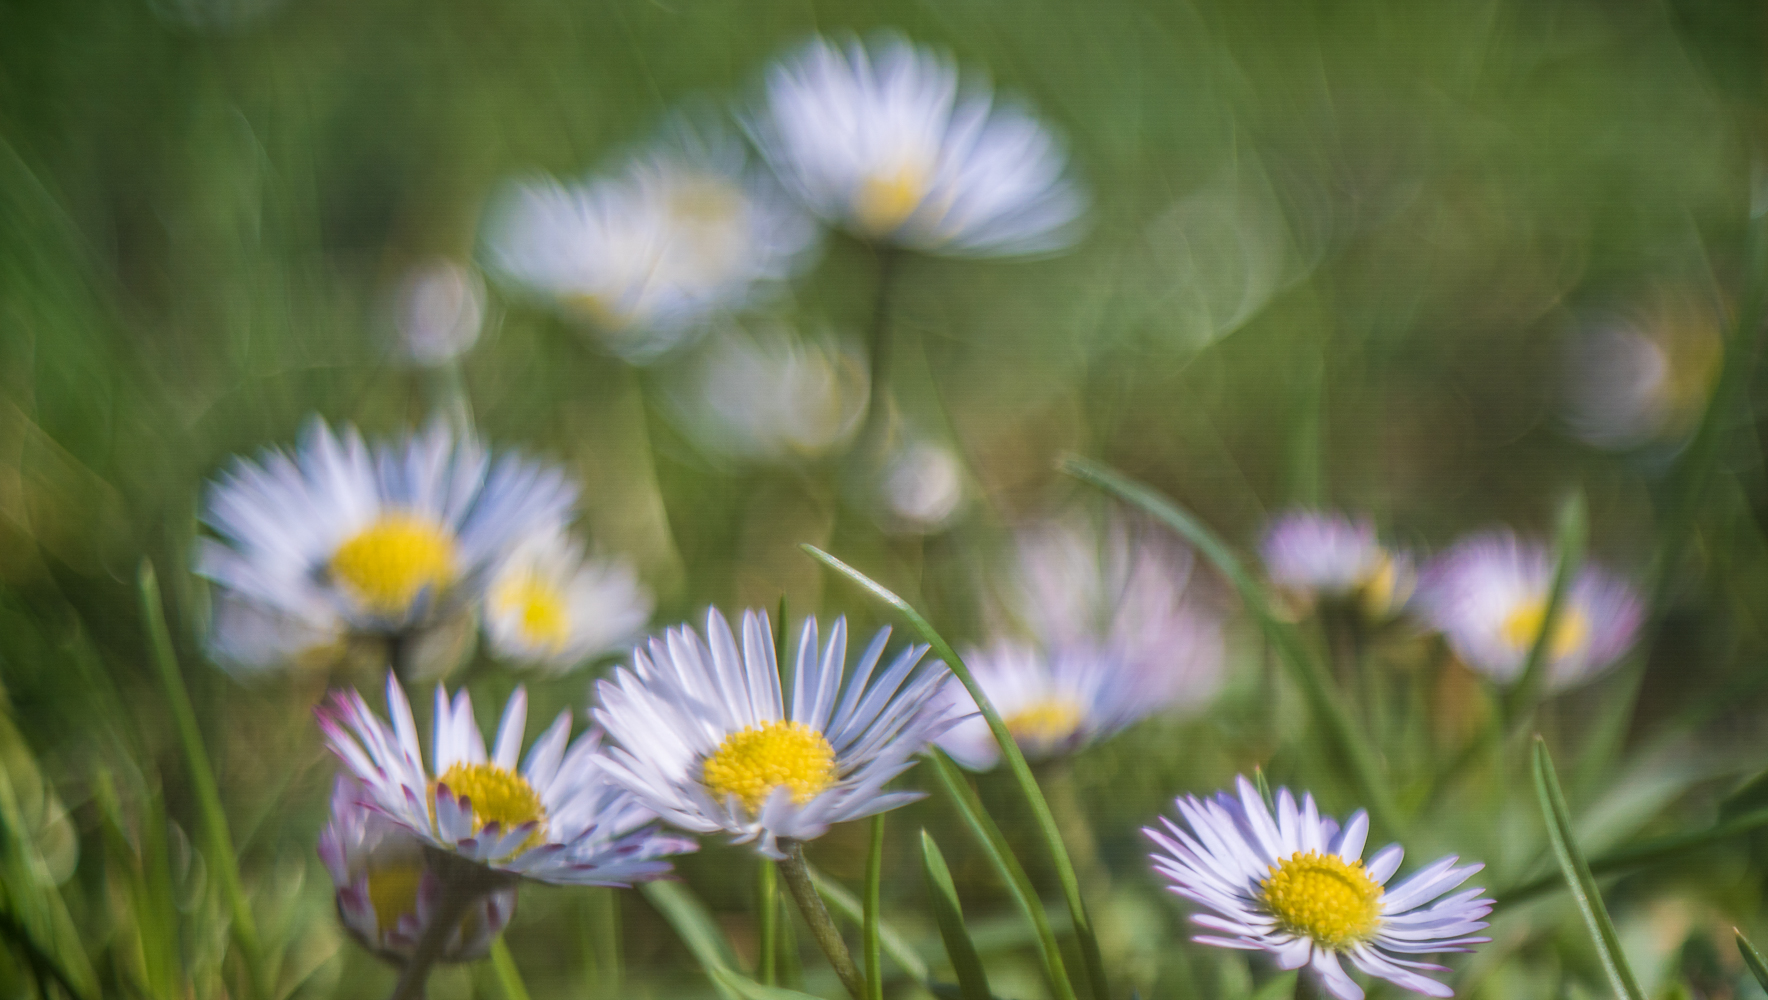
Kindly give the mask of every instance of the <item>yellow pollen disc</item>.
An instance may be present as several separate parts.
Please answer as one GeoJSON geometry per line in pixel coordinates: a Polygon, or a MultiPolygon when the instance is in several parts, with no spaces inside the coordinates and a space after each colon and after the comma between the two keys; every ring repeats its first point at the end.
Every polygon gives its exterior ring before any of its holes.
{"type": "Polygon", "coordinates": [[[1308,937],[1322,946],[1337,949],[1368,939],[1377,929],[1383,890],[1365,871],[1361,860],[1347,863],[1337,855],[1313,851],[1296,853],[1271,868],[1269,876],[1261,882],[1267,906],[1285,929],[1308,937]]]}
{"type": "Polygon", "coordinates": [[[427,517],[405,513],[388,513],[338,547],[328,565],[333,576],[369,610],[387,615],[406,612],[418,595],[427,589],[439,589],[452,583],[458,574],[455,541],[448,530],[427,517]]]}
{"type": "Polygon", "coordinates": [[[402,915],[416,912],[418,896],[424,868],[417,865],[391,865],[370,872],[367,878],[367,893],[376,917],[377,930],[383,934],[393,929],[402,915]]]}
{"type": "MultiPolygon", "coordinates": [[[[1541,633],[1545,618],[1546,598],[1521,604],[1506,615],[1501,625],[1501,635],[1514,648],[1525,652],[1531,648],[1541,633]]],[[[1587,617],[1574,607],[1562,605],[1556,619],[1553,635],[1549,643],[1549,655],[1556,660],[1580,649],[1589,635],[1590,627],[1587,617]]]]}
{"type": "Polygon", "coordinates": [[[880,235],[894,231],[915,212],[926,196],[928,185],[927,171],[914,164],[905,164],[891,174],[869,176],[861,184],[854,198],[853,214],[860,227],[867,232],[880,235]]]}
{"type": "Polygon", "coordinates": [[[1375,566],[1366,576],[1361,585],[1360,596],[1365,612],[1373,616],[1383,615],[1392,607],[1398,585],[1398,572],[1393,559],[1384,552],[1375,566]]]}
{"type": "Polygon", "coordinates": [[[1046,745],[1057,742],[1072,735],[1082,721],[1083,711],[1072,702],[1052,699],[1033,703],[1003,719],[1005,725],[1017,742],[1046,745]]]}
{"type": "Polygon", "coordinates": [[[832,785],[837,777],[834,751],[822,733],[803,723],[775,721],[731,733],[704,763],[702,779],[707,789],[719,800],[735,795],[751,813],[757,812],[774,789],[783,786],[790,789],[793,801],[801,806],[832,785]]]}
{"type": "Polygon", "coordinates": [[[607,296],[595,293],[580,293],[565,296],[563,300],[565,305],[587,318],[595,325],[606,330],[620,330],[627,326],[633,317],[630,311],[612,304],[607,296]]]}
{"type": "Polygon", "coordinates": [[[469,799],[475,826],[482,827],[495,822],[507,833],[514,826],[532,821],[542,824],[523,845],[524,849],[534,846],[544,839],[545,809],[537,793],[524,777],[490,763],[469,764],[458,762],[448,767],[437,783],[447,785],[456,798],[469,799]]]}
{"type": "Polygon", "coordinates": [[[523,573],[501,582],[490,595],[490,604],[496,615],[514,617],[524,639],[532,645],[553,651],[563,648],[569,637],[570,618],[564,595],[556,586],[532,574],[523,573]]]}

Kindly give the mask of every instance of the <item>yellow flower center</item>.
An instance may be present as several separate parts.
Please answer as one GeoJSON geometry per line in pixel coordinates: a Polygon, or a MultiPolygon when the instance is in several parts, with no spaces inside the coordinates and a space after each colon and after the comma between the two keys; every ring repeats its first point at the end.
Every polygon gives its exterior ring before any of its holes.
{"type": "Polygon", "coordinates": [[[587,318],[594,325],[605,330],[616,331],[625,328],[634,318],[633,310],[611,302],[609,296],[597,293],[576,293],[564,296],[563,301],[567,307],[587,318]]]}
{"type": "Polygon", "coordinates": [[[376,917],[377,930],[383,934],[393,929],[402,915],[416,912],[419,890],[424,870],[421,865],[391,865],[371,871],[367,878],[367,893],[376,917]]]}
{"type": "Polygon", "coordinates": [[[497,822],[505,833],[522,823],[535,822],[542,824],[523,845],[524,849],[534,846],[544,839],[546,812],[539,796],[527,780],[518,774],[489,763],[470,764],[458,762],[449,767],[440,777],[438,784],[446,785],[456,797],[469,800],[476,828],[497,822]]]}
{"type": "Polygon", "coordinates": [[[915,163],[906,163],[891,173],[868,176],[861,184],[854,198],[853,214],[860,228],[871,234],[882,235],[894,231],[915,212],[926,196],[928,188],[928,171],[915,163]]]}
{"type": "Polygon", "coordinates": [[[1387,553],[1383,552],[1374,568],[1365,576],[1360,589],[1360,598],[1365,612],[1373,617],[1384,616],[1392,607],[1398,587],[1398,572],[1395,562],[1387,553]]]}
{"type": "Polygon", "coordinates": [[[1267,906],[1285,929],[1306,937],[1323,946],[1336,949],[1368,939],[1377,928],[1383,890],[1366,872],[1361,860],[1348,863],[1336,855],[1313,851],[1296,853],[1272,866],[1269,876],[1261,882],[1267,906]]]}
{"type": "Polygon", "coordinates": [[[1002,720],[1017,742],[1046,745],[1062,740],[1073,734],[1083,719],[1082,709],[1071,702],[1057,699],[1049,699],[1033,703],[1002,720]]]}
{"type": "Polygon", "coordinates": [[[821,732],[800,722],[774,721],[732,732],[704,762],[702,780],[707,789],[719,800],[735,795],[752,814],[758,811],[775,787],[789,787],[794,803],[803,805],[833,784],[837,778],[834,750],[821,732]]]}
{"type": "Polygon", "coordinates": [[[451,585],[457,575],[457,560],[454,536],[445,528],[428,517],[406,513],[388,513],[343,543],[332,556],[329,566],[331,573],[363,606],[376,613],[403,614],[423,591],[451,585]]]}
{"type": "Polygon", "coordinates": [[[517,573],[499,583],[491,595],[490,604],[495,614],[514,618],[524,639],[531,645],[551,651],[561,650],[569,638],[570,619],[564,593],[552,583],[531,573],[517,573]]]}
{"type": "MultiPolygon", "coordinates": [[[[1542,633],[1546,611],[1546,597],[1521,604],[1508,613],[1501,624],[1501,635],[1513,648],[1527,652],[1542,633]]],[[[1548,651],[1550,657],[1557,659],[1578,651],[1589,636],[1590,626],[1587,617],[1574,607],[1562,605],[1556,619],[1548,651]]]]}

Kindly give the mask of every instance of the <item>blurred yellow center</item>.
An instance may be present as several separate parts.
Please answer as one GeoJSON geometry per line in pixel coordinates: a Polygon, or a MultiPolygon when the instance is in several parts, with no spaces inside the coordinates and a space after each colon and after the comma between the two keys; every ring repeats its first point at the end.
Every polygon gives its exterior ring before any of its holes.
{"type": "Polygon", "coordinates": [[[927,194],[929,172],[913,163],[903,165],[892,173],[868,176],[862,183],[854,199],[853,211],[856,221],[863,230],[877,235],[894,231],[915,212],[927,194]]]}
{"type": "MultiPolygon", "coordinates": [[[[1514,648],[1525,651],[1532,648],[1543,628],[1546,610],[1546,598],[1520,604],[1506,616],[1501,625],[1502,637],[1514,648]]],[[[1562,605],[1556,620],[1548,651],[1552,658],[1564,657],[1579,649],[1589,636],[1589,621],[1577,608],[1562,605]]]]}
{"type": "Polygon", "coordinates": [[[367,878],[367,893],[375,914],[378,931],[384,934],[395,927],[400,917],[408,913],[415,913],[423,869],[420,865],[390,865],[370,872],[367,878]]]}
{"type": "Polygon", "coordinates": [[[612,304],[607,296],[596,293],[578,293],[564,296],[563,301],[566,306],[584,316],[597,326],[606,330],[619,330],[628,325],[633,317],[631,310],[612,304]]]}
{"type": "Polygon", "coordinates": [[[1398,584],[1398,573],[1394,560],[1384,551],[1373,569],[1367,574],[1361,586],[1360,595],[1364,611],[1372,616],[1380,616],[1390,610],[1394,601],[1398,584]]]}
{"type": "MultiPolygon", "coordinates": [[[[446,785],[456,797],[469,800],[476,827],[497,823],[505,833],[515,826],[530,822],[544,823],[547,814],[539,796],[527,780],[518,774],[489,763],[470,764],[458,762],[449,767],[438,780],[438,784],[446,785]]],[[[542,826],[530,839],[528,847],[543,838],[542,826]]]]}
{"type": "Polygon", "coordinates": [[[374,613],[395,614],[406,612],[421,592],[453,583],[458,571],[454,537],[445,527],[426,517],[404,513],[388,513],[338,547],[329,563],[330,572],[354,597],[374,613]]]}
{"type": "Polygon", "coordinates": [[[773,790],[783,786],[790,789],[793,802],[802,806],[834,783],[837,777],[834,751],[822,733],[804,723],[775,721],[731,733],[703,765],[703,784],[719,801],[735,795],[751,813],[757,812],[773,790]]]}
{"type": "Polygon", "coordinates": [[[565,596],[559,588],[533,574],[519,573],[499,582],[490,596],[490,605],[495,614],[514,619],[523,638],[532,645],[553,651],[562,648],[568,639],[570,621],[565,596]]]}
{"type": "Polygon", "coordinates": [[[1022,743],[1047,744],[1067,738],[1076,730],[1083,718],[1083,711],[1072,702],[1054,699],[1035,702],[1005,718],[1004,724],[1017,741],[1022,743]]]}
{"type": "Polygon", "coordinates": [[[1336,855],[1311,851],[1297,853],[1273,866],[1268,877],[1261,882],[1267,906],[1284,928],[1330,948],[1340,948],[1368,939],[1377,928],[1383,889],[1365,871],[1361,860],[1348,863],[1336,855]]]}

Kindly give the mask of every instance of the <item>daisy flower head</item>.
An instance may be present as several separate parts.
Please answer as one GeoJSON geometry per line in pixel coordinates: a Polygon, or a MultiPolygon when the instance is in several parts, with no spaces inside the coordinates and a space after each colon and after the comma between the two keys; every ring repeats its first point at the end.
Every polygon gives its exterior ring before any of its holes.
{"type": "Polygon", "coordinates": [[[769,69],[764,107],[749,124],[757,143],[785,184],[820,217],[865,239],[929,252],[986,256],[1058,251],[1073,242],[1086,199],[1064,174],[1066,155],[1054,133],[1023,108],[995,101],[985,85],[974,84],[960,94],[958,72],[950,57],[887,32],[864,44],[855,39],[843,47],[817,36],[769,69]]]}
{"type": "MultiPolygon", "coordinates": [[[[335,786],[330,820],[319,837],[318,852],[335,885],[338,915],[346,930],[370,951],[393,962],[410,961],[424,933],[440,910],[445,878],[428,859],[422,842],[363,803],[363,788],[348,776],[340,775],[335,786]]],[[[472,961],[486,956],[493,939],[504,930],[513,916],[517,894],[513,883],[475,900],[446,939],[439,960],[452,963],[472,961]]]]}
{"type": "Polygon", "coordinates": [[[483,613],[485,629],[495,654],[526,668],[553,674],[563,673],[638,636],[648,621],[653,607],[652,597],[626,561],[585,558],[582,544],[555,524],[533,533],[514,547],[487,584],[483,613]]]}
{"type": "Polygon", "coordinates": [[[1679,442],[1690,433],[1702,414],[1722,365],[1724,351],[1721,311],[1691,295],[1664,292],[1649,304],[1609,316],[1569,338],[1565,351],[1566,399],[1564,419],[1571,434],[1598,448],[1622,450],[1652,443],[1679,442]]]}
{"type": "Polygon", "coordinates": [[[1367,814],[1359,810],[1342,825],[1320,813],[1310,794],[1299,805],[1287,788],[1277,790],[1275,815],[1251,783],[1242,777],[1237,780],[1237,797],[1222,790],[1207,800],[1188,795],[1175,800],[1183,824],[1161,816],[1162,829],[1143,828],[1160,849],[1151,856],[1157,873],[1170,882],[1169,890],[1200,907],[1191,919],[1209,932],[1192,939],[1213,946],[1270,953],[1282,970],[1309,967],[1323,987],[1341,1000],[1361,1000],[1365,993],[1343,967],[1343,960],[1365,973],[1427,996],[1452,997],[1451,988],[1421,973],[1448,970],[1410,957],[1468,950],[1491,939],[1472,935],[1486,927],[1493,902],[1476,887],[1444,897],[1484,866],[1480,864],[1459,865],[1457,856],[1444,857],[1390,888],[1387,884],[1399,867],[1404,853],[1398,844],[1385,847],[1364,863],[1362,855],[1368,830],[1367,814]]]}
{"type": "Polygon", "coordinates": [[[695,337],[711,317],[739,309],[800,270],[811,260],[818,237],[816,227],[759,167],[752,164],[742,143],[723,129],[677,120],[653,147],[629,159],[620,170],[576,184],[537,178],[510,183],[489,210],[486,241],[491,267],[509,283],[549,301],[572,318],[587,322],[613,352],[635,363],[648,362],[695,337]]]}
{"type": "Polygon", "coordinates": [[[1353,601],[1368,618],[1384,618],[1398,610],[1409,599],[1416,580],[1410,555],[1381,546],[1373,524],[1365,517],[1354,521],[1338,514],[1297,509],[1278,518],[1269,526],[1259,549],[1271,581],[1282,590],[1308,600],[1353,601]]]}
{"type": "Polygon", "coordinates": [[[923,437],[905,437],[884,459],[875,484],[883,523],[891,532],[907,534],[935,532],[949,524],[961,510],[966,497],[964,464],[952,448],[936,440],[923,437]]]}
{"type": "MultiPolygon", "coordinates": [[[[1491,531],[1467,538],[1428,564],[1422,576],[1418,601],[1428,622],[1443,634],[1452,650],[1466,665],[1500,683],[1517,681],[1542,630],[1553,577],[1552,556],[1543,545],[1522,542],[1508,531],[1491,531]]],[[[1563,689],[1590,678],[1615,663],[1632,645],[1643,615],[1643,602],[1631,586],[1594,565],[1579,569],[1566,591],[1547,645],[1546,683],[1550,689],[1563,689]]]]}
{"type": "Polygon", "coordinates": [[[430,367],[446,365],[471,349],[480,337],[486,319],[486,290],[480,275],[461,264],[443,257],[411,267],[401,280],[392,297],[391,312],[400,352],[415,365],[430,367]]]}
{"type": "MultiPolygon", "coordinates": [[[[1188,548],[1143,526],[1113,519],[1100,526],[1077,518],[1041,523],[1020,533],[1004,606],[992,609],[996,634],[987,649],[967,651],[965,661],[1025,755],[1034,758],[1070,753],[1156,713],[1203,706],[1219,687],[1225,659],[1220,617],[1202,583],[1193,579],[1194,559],[1188,548]]],[[[987,769],[998,761],[999,749],[966,690],[951,684],[942,695],[962,719],[940,739],[940,747],[971,769],[987,769]]]]}
{"type": "Polygon", "coordinates": [[[623,886],[656,878],[671,870],[663,857],[696,849],[693,841],[661,834],[647,824],[655,817],[623,790],[606,780],[600,730],[591,730],[570,742],[571,712],[563,711],[518,764],[528,712],[525,689],[518,688],[508,700],[490,753],[476,723],[471,698],[463,689],[452,700],[437,686],[432,770],[425,769],[410,705],[396,678],[389,672],[386,694],[390,723],[374,714],[358,691],[338,692],[317,713],[327,744],[362,787],[361,803],[429,846],[502,878],[522,877],[555,884],[623,886]]]}
{"type": "Polygon", "coordinates": [[[673,403],[688,429],[705,448],[736,457],[764,461],[817,458],[849,440],[859,428],[869,397],[868,367],[857,344],[829,333],[805,338],[778,326],[757,330],[727,329],[707,344],[685,386],[674,395],[673,403]]]}
{"type": "Polygon", "coordinates": [[[784,856],[778,841],[815,839],[832,824],[884,812],[922,797],[922,793],[883,791],[950,722],[933,698],[949,675],[941,662],[921,663],[926,646],[909,646],[879,671],[890,629],[880,630],[851,671],[846,668],[847,623],[838,618],[826,645],[819,648],[817,622],[805,621],[789,691],[782,683],[766,613],[749,610],[741,620],[741,644],[721,613],[709,609],[704,638],[687,625],[672,629],[634,652],[632,666],[599,683],[596,717],[612,736],[607,772],[666,822],[697,833],[723,831],[773,857],[784,856]]]}
{"type": "MultiPolygon", "coordinates": [[[[516,540],[539,525],[562,520],[575,502],[577,489],[560,470],[510,454],[493,462],[475,438],[456,435],[440,420],[422,432],[371,450],[352,427],[338,434],[316,418],[293,453],[271,448],[258,461],[239,459],[207,489],[203,518],[216,534],[199,542],[197,570],[223,588],[222,600],[244,602],[258,611],[257,625],[273,624],[276,631],[258,633],[259,660],[274,661],[305,637],[343,635],[399,636],[442,621],[472,603],[490,570],[516,540]]],[[[244,632],[219,638],[250,649],[244,632]]]]}

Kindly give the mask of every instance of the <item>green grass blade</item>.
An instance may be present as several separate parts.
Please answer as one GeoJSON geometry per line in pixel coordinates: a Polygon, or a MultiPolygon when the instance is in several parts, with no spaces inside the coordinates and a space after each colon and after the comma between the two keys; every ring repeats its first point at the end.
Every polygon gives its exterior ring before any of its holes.
{"type": "Polygon", "coordinates": [[[1539,632],[1531,646],[1521,675],[1504,700],[1505,714],[1513,726],[1525,719],[1545,685],[1549,653],[1566,594],[1581,562],[1586,541],[1587,517],[1585,501],[1581,490],[1573,493],[1563,505],[1558,520],[1553,558],[1553,576],[1539,632]]]}
{"type": "Polygon", "coordinates": [[[526,988],[515,962],[507,947],[504,936],[500,934],[492,943],[490,955],[498,982],[506,1000],[531,1000],[531,996],[526,988]]]}
{"type": "Polygon", "coordinates": [[[901,613],[962,683],[978,707],[995,738],[1015,780],[1032,811],[1036,827],[1050,855],[1069,908],[1095,1000],[1107,1000],[1111,997],[1096,937],[1070,857],[1060,835],[1056,820],[1020,749],[997,712],[960,657],[926,619],[900,597],[828,553],[808,544],[801,546],[807,553],[856,583],[901,613]]]}
{"type": "Polygon", "coordinates": [[[728,1000],[742,1000],[743,994],[724,981],[719,974],[735,972],[737,962],[728,940],[705,908],[680,882],[654,881],[641,884],[639,890],[671,926],[707,974],[720,994],[728,1000]]]}
{"type": "Polygon", "coordinates": [[[940,850],[931,835],[921,830],[921,843],[924,874],[928,885],[935,918],[958,983],[960,1000],[991,1000],[986,973],[976,948],[964,923],[961,906],[947,865],[940,850]]]}
{"type": "Polygon", "coordinates": [[[872,818],[867,862],[862,933],[862,949],[867,993],[870,1000],[883,1000],[882,956],[880,946],[880,924],[882,864],[885,815],[880,813],[872,818]]]}
{"type": "Polygon", "coordinates": [[[73,921],[25,822],[9,775],[0,767],[0,876],[0,899],[4,904],[0,917],[0,929],[25,951],[32,965],[40,968],[79,1000],[99,997],[98,982],[73,921]]]}
{"type": "MultiPolygon", "coordinates": [[[[1613,851],[1589,862],[1591,873],[1598,877],[1641,868],[1705,850],[1715,843],[1768,827],[1768,806],[1752,812],[1726,819],[1705,829],[1655,838],[1613,851]]],[[[1555,874],[1530,881],[1498,895],[1498,906],[1514,905],[1548,890],[1563,886],[1564,880],[1555,874]]]]}
{"type": "Polygon", "coordinates": [[[1571,820],[1544,740],[1537,735],[1533,753],[1534,779],[1549,837],[1566,882],[1590,931],[1603,966],[1617,995],[1625,1000],[1644,1000],[1644,996],[1625,958],[1616,932],[1587,863],[1575,840],[1571,820]]]}
{"type": "Polygon", "coordinates": [[[165,688],[197,799],[200,818],[216,873],[230,911],[232,933],[245,965],[250,996],[264,997],[260,946],[255,921],[243,889],[227,819],[212,768],[182,675],[175,656],[164,616],[157,579],[151,562],[144,559],[139,570],[139,590],[143,615],[155,661],[165,688]]]}
{"type": "Polygon", "coordinates": [[[731,969],[708,969],[709,975],[722,992],[739,1000],[821,1000],[815,996],[794,990],[761,984],[731,969]]]}
{"type": "Polygon", "coordinates": [[[1254,617],[1305,696],[1312,711],[1351,769],[1351,775],[1373,820],[1399,839],[1404,839],[1404,830],[1374,754],[1361,727],[1354,724],[1331,682],[1296,630],[1271,612],[1263,587],[1246,571],[1238,556],[1205,525],[1161,494],[1102,465],[1076,456],[1063,460],[1062,471],[1140,508],[1180,534],[1231,582],[1249,613],[1254,617]]]}
{"type": "MultiPolygon", "coordinates": [[[[879,937],[882,950],[917,984],[925,985],[929,977],[929,970],[926,962],[906,937],[888,921],[879,917],[879,937]]],[[[807,865],[813,884],[833,913],[854,924],[863,926],[864,915],[862,902],[837,882],[825,876],[814,867],[807,865]]]]}
{"type": "Polygon", "coordinates": [[[1768,991],[1768,966],[1760,952],[1739,929],[1734,928],[1735,939],[1742,958],[1752,974],[1765,991],[1768,991]]]}

